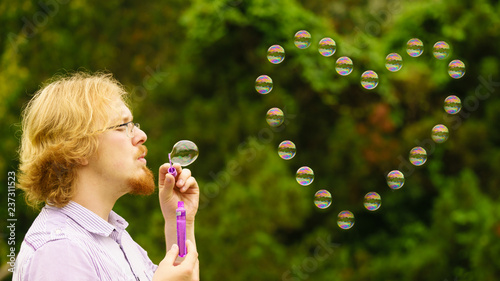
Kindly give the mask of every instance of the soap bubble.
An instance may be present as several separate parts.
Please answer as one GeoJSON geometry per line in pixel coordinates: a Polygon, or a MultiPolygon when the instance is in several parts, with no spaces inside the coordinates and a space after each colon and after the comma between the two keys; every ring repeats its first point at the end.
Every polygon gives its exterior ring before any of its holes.
{"type": "Polygon", "coordinates": [[[449,114],[457,114],[461,109],[461,99],[454,95],[451,95],[447,97],[444,102],[444,107],[445,111],[449,114]]]}
{"type": "Polygon", "coordinates": [[[276,107],[269,109],[266,115],[266,120],[269,125],[273,127],[276,127],[282,124],[284,120],[284,115],[282,110],[276,107]]]}
{"type": "Polygon", "coordinates": [[[377,73],[371,70],[368,70],[364,72],[361,77],[361,85],[366,89],[371,90],[377,87],[378,83],[378,77],[377,73]]]}
{"type": "Polygon", "coordinates": [[[444,125],[441,124],[434,126],[431,132],[431,136],[433,140],[437,143],[443,143],[447,140],[449,135],[449,131],[447,127],[444,125]]]}
{"type": "Polygon", "coordinates": [[[267,57],[270,62],[274,64],[278,64],[282,62],[285,58],[285,51],[283,47],[279,45],[273,45],[268,49],[267,53],[267,57]]]}
{"type": "Polygon", "coordinates": [[[444,41],[439,41],[435,43],[433,47],[433,53],[434,57],[441,60],[445,59],[449,56],[450,50],[449,44],[444,41]]]}
{"type": "Polygon", "coordinates": [[[336,62],[336,69],[337,73],[343,76],[347,76],[348,75],[352,72],[353,68],[353,64],[352,60],[349,57],[343,56],[339,58],[338,58],[336,62]]]}
{"type": "Polygon", "coordinates": [[[326,190],[323,189],[318,191],[315,194],[314,200],[314,204],[319,208],[321,209],[325,209],[329,207],[331,205],[332,201],[332,197],[330,192],[326,190]]]}
{"type": "Polygon", "coordinates": [[[370,192],[366,194],[364,198],[364,206],[367,210],[372,211],[378,210],[381,205],[381,198],[379,194],[375,192],[370,192]]]}
{"type": "Polygon", "coordinates": [[[281,158],[285,160],[289,160],[293,158],[295,156],[296,152],[296,147],[294,143],[288,140],[287,140],[280,143],[278,149],[278,153],[281,158]]]}
{"type": "Polygon", "coordinates": [[[412,164],[416,166],[420,166],[424,164],[426,162],[427,158],[427,154],[426,150],[422,147],[414,147],[410,152],[409,159],[412,164]]]}
{"type": "Polygon", "coordinates": [[[386,56],[386,63],[385,65],[388,70],[392,72],[394,72],[399,71],[402,67],[402,57],[397,53],[392,53],[386,56]]]}
{"type": "Polygon", "coordinates": [[[389,172],[386,178],[388,186],[392,189],[397,189],[401,188],[404,184],[404,180],[405,181],[403,173],[398,170],[394,170],[390,172],[389,172]]]}
{"type": "Polygon", "coordinates": [[[320,40],[319,45],[319,53],[323,56],[327,57],[331,56],[335,53],[336,49],[336,43],[333,39],[329,38],[324,38],[320,40]]]}
{"type": "Polygon", "coordinates": [[[449,63],[449,68],[448,72],[451,77],[455,79],[458,79],[463,77],[465,73],[465,64],[460,60],[454,60],[449,63]]]}
{"type": "Polygon", "coordinates": [[[257,92],[261,94],[267,94],[272,91],[273,86],[273,82],[271,78],[269,76],[265,75],[260,75],[256,80],[255,87],[257,92]]]}
{"type": "Polygon", "coordinates": [[[412,57],[416,57],[420,56],[423,52],[423,43],[420,39],[414,38],[412,39],[410,39],[407,43],[407,53],[412,57]]]}
{"type": "Polygon", "coordinates": [[[314,179],[314,174],[312,169],[306,166],[303,166],[297,170],[296,177],[297,182],[301,185],[304,186],[306,186],[312,183],[314,179]]]}
{"type": "Polygon", "coordinates": [[[337,220],[338,226],[342,229],[349,229],[353,226],[355,221],[353,213],[347,210],[343,210],[345,211],[341,211],[338,216],[338,222],[337,220]]]}
{"type": "Polygon", "coordinates": [[[169,156],[172,163],[177,163],[184,167],[189,165],[194,162],[197,158],[199,154],[198,148],[194,142],[187,140],[181,140],[174,145],[172,150],[169,156]]]}
{"type": "Polygon", "coordinates": [[[294,43],[297,48],[301,49],[305,49],[309,47],[311,43],[311,35],[308,31],[302,30],[301,30],[297,32],[294,37],[294,43]]]}

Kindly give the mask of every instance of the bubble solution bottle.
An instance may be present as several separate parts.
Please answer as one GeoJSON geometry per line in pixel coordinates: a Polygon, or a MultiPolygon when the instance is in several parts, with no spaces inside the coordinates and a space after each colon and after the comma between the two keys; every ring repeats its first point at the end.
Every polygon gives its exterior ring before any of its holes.
{"type": "Polygon", "coordinates": [[[179,247],[179,257],[183,257],[187,254],[186,241],[186,210],[184,207],[184,202],[182,201],[178,201],[178,208],[176,209],[177,227],[177,243],[179,247]]]}

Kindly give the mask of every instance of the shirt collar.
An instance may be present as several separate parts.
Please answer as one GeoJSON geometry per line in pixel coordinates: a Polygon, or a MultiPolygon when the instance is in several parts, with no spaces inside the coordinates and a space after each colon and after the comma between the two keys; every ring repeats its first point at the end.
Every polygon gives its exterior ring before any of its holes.
{"type": "Polygon", "coordinates": [[[56,209],[63,213],[77,223],[82,227],[88,231],[99,235],[108,237],[115,229],[119,232],[121,232],[128,226],[128,222],[112,210],[109,215],[108,221],[106,221],[98,215],[77,203],[71,200],[67,205],[62,208],[52,207],[54,206],[46,206],[46,208],[52,209],[56,209]]]}
{"type": "Polygon", "coordinates": [[[119,230],[122,231],[127,228],[128,224],[128,222],[123,218],[112,210],[111,211],[109,215],[108,221],[113,225],[119,230]]]}

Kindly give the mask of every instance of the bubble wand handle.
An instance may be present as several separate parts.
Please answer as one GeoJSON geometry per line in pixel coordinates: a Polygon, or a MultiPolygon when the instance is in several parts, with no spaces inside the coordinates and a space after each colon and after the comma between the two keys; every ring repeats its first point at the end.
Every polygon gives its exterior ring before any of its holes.
{"type": "Polygon", "coordinates": [[[184,207],[184,202],[182,201],[178,201],[178,208],[176,209],[177,225],[177,244],[179,247],[179,257],[183,257],[187,254],[186,241],[186,210],[184,207]]]}
{"type": "Polygon", "coordinates": [[[168,174],[169,173],[174,176],[174,179],[177,175],[177,172],[175,168],[174,169],[173,164],[171,160],[171,153],[168,154],[170,166],[168,170],[168,174]]]}

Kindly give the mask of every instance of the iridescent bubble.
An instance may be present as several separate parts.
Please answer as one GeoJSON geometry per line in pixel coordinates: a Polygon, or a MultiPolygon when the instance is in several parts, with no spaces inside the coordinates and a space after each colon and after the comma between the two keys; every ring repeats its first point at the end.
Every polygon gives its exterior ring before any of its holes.
{"type": "Polygon", "coordinates": [[[449,114],[457,114],[461,109],[461,99],[454,95],[451,95],[447,97],[444,102],[444,107],[445,111],[449,114]]]}
{"type": "Polygon", "coordinates": [[[378,83],[378,77],[377,73],[371,70],[368,70],[364,72],[361,77],[361,85],[366,89],[371,90],[377,87],[378,83]]]}
{"type": "Polygon", "coordinates": [[[449,131],[447,127],[444,125],[441,124],[434,126],[431,132],[431,136],[433,140],[437,143],[443,143],[448,139],[449,135],[449,131]]]}
{"type": "Polygon", "coordinates": [[[394,170],[390,172],[389,172],[386,178],[388,186],[392,189],[397,189],[401,188],[404,184],[404,180],[405,181],[403,173],[398,170],[394,170]]]}
{"type": "Polygon", "coordinates": [[[449,68],[448,72],[451,77],[455,79],[458,79],[463,77],[465,73],[465,64],[460,60],[454,60],[449,63],[449,68]]]}
{"type": "Polygon", "coordinates": [[[427,154],[426,150],[422,147],[415,147],[410,151],[409,158],[410,162],[414,165],[416,166],[420,166],[424,164],[426,162],[427,158],[427,154]]]}
{"type": "Polygon", "coordinates": [[[435,43],[433,47],[433,54],[435,58],[440,59],[440,60],[445,59],[449,56],[450,50],[450,46],[444,41],[439,41],[435,43]]]}
{"type": "Polygon", "coordinates": [[[353,64],[352,60],[349,57],[343,56],[339,58],[338,58],[336,62],[336,69],[337,73],[343,76],[347,76],[348,75],[352,72],[353,68],[353,64]]]}
{"type": "Polygon", "coordinates": [[[412,39],[410,39],[407,43],[407,53],[412,57],[416,57],[420,56],[423,52],[424,51],[423,47],[423,43],[420,39],[414,38],[412,39]]]}
{"type": "Polygon", "coordinates": [[[170,154],[169,152],[169,157],[172,163],[177,163],[184,167],[189,165],[194,162],[197,158],[199,154],[198,148],[194,142],[187,140],[181,140],[176,143],[173,148],[170,154]]]}
{"type": "Polygon", "coordinates": [[[319,208],[321,209],[325,209],[329,207],[331,205],[332,201],[332,197],[330,192],[326,190],[323,189],[318,191],[315,194],[314,200],[314,204],[319,208]]]}
{"type": "Polygon", "coordinates": [[[296,152],[296,147],[294,143],[288,140],[287,140],[280,143],[278,149],[278,153],[281,158],[285,160],[289,160],[293,158],[295,156],[296,152]]]}
{"type": "Polygon", "coordinates": [[[263,94],[267,94],[272,91],[273,86],[273,82],[271,78],[269,76],[265,75],[261,75],[256,79],[255,88],[258,93],[263,94]]]}
{"type": "Polygon", "coordinates": [[[311,43],[311,35],[308,31],[302,30],[301,30],[297,32],[294,37],[294,43],[297,48],[301,49],[305,49],[309,47],[311,43]]]}
{"type": "Polygon", "coordinates": [[[329,38],[324,38],[320,40],[318,49],[320,54],[323,56],[327,57],[331,56],[335,53],[336,49],[336,43],[333,39],[329,38]]]}
{"type": "Polygon", "coordinates": [[[304,167],[299,168],[296,174],[296,179],[299,184],[303,186],[306,186],[312,183],[314,179],[314,174],[312,169],[306,166],[302,166],[304,167]]]}
{"type": "Polygon", "coordinates": [[[388,70],[392,72],[394,72],[399,71],[402,67],[402,57],[397,53],[392,53],[386,56],[386,63],[385,65],[388,70]]]}
{"type": "Polygon", "coordinates": [[[339,213],[337,222],[339,227],[342,229],[350,229],[354,225],[355,219],[353,213],[347,210],[344,210],[339,213]]]}
{"type": "Polygon", "coordinates": [[[267,57],[270,62],[274,64],[278,64],[282,62],[285,58],[285,51],[283,47],[279,45],[273,45],[268,49],[267,53],[267,57]]]}
{"type": "Polygon", "coordinates": [[[276,127],[282,124],[284,120],[284,115],[282,110],[276,107],[269,109],[266,115],[266,120],[269,125],[273,127],[276,127]]]}
{"type": "Polygon", "coordinates": [[[372,211],[378,210],[381,205],[381,198],[379,194],[375,192],[370,192],[366,194],[364,198],[364,206],[367,210],[372,211]]]}

